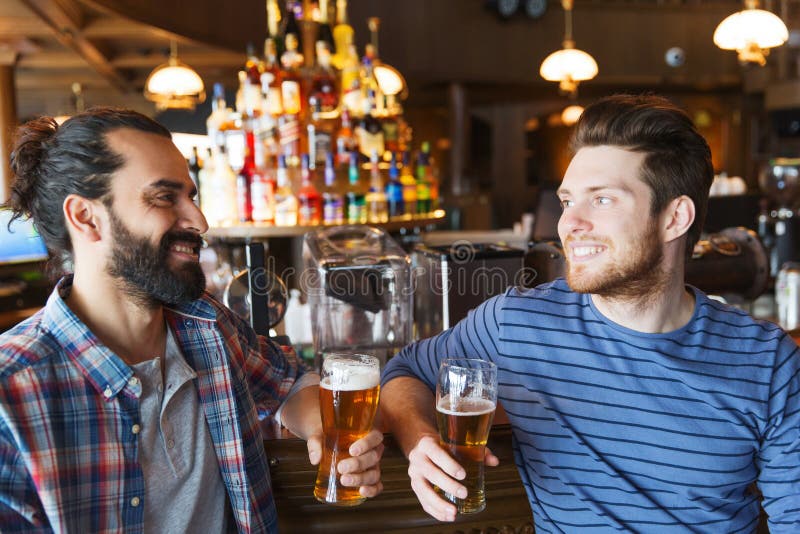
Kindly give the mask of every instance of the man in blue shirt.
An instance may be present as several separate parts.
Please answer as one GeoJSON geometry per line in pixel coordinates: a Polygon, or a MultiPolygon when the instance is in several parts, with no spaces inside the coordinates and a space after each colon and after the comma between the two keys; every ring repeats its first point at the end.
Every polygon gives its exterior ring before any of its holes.
{"type": "MultiPolygon", "coordinates": [[[[381,404],[383,416],[409,459],[411,484],[426,512],[443,521],[453,521],[456,508],[436,494],[433,485],[458,496],[465,496],[464,469],[440,447],[434,420],[433,390],[440,361],[448,357],[482,358],[498,364],[498,398],[512,423],[515,460],[530,501],[537,532],[754,532],[759,520],[759,489],[772,532],[800,532],[800,358],[796,343],[780,328],[712,300],[684,282],[684,265],[701,233],[713,171],[710,150],[686,114],[666,100],[652,96],[614,96],[599,101],[584,111],[571,140],[575,153],[558,191],[563,210],[558,227],[567,260],[567,277],[527,290],[512,289],[483,303],[454,328],[403,349],[385,368],[381,404]]],[[[495,465],[498,459],[488,452],[485,462],[495,465]]]]}

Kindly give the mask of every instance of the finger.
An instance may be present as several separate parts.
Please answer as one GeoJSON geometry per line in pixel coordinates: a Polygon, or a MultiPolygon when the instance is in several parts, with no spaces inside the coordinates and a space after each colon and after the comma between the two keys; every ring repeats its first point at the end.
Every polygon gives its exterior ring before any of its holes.
{"type": "Polygon", "coordinates": [[[457,510],[455,506],[442,498],[426,480],[419,478],[411,480],[412,489],[415,493],[424,511],[439,521],[451,522],[455,520],[457,510]]]}
{"type": "Polygon", "coordinates": [[[378,465],[380,460],[385,446],[381,443],[375,448],[359,456],[341,460],[337,465],[337,470],[340,474],[355,473],[367,470],[378,465]]]}
{"type": "Polygon", "coordinates": [[[380,469],[376,468],[361,472],[346,474],[340,476],[340,483],[344,486],[350,487],[371,486],[379,483],[381,474],[380,469]]]}
{"type": "Polygon", "coordinates": [[[465,478],[466,474],[464,469],[456,460],[451,457],[449,453],[442,448],[439,443],[431,438],[423,438],[418,444],[416,450],[424,454],[440,469],[450,476],[459,480],[465,478]]]}
{"type": "Polygon", "coordinates": [[[309,460],[312,465],[318,465],[321,459],[322,455],[322,438],[319,436],[311,436],[306,443],[307,447],[309,460]]]}
{"type": "MultiPolygon", "coordinates": [[[[433,485],[437,486],[446,492],[457,496],[464,499],[467,495],[467,489],[457,481],[452,478],[437,465],[431,461],[430,457],[426,455],[424,450],[414,449],[409,455],[409,467],[408,471],[409,477],[412,481],[420,479],[425,481],[428,486],[433,485]]],[[[420,488],[426,493],[424,488],[420,488]]],[[[432,493],[438,497],[438,494],[432,493]]]]}
{"type": "Polygon", "coordinates": [[[375,497],[383,491],[383,484],[379,480],[376,484],[367,486],[361,486],[359,489],[359,493],[363,496],[369,498],[375,497]]]}
{"type": "Polygon", "coordinates": [[[357,440],[350,446],[348,451],[351,456],[358,456],[372,449],[374,449],[383,442],[383,433],[374,428],[373,430],[363,437],[357,440]]]}
{"type": "Polygon", "coordinates": [[[494,455],[488,447],[485,448],[485,454],[484,463],[489,466],[497,466],[500,462],[498,457],[494,455]]]}

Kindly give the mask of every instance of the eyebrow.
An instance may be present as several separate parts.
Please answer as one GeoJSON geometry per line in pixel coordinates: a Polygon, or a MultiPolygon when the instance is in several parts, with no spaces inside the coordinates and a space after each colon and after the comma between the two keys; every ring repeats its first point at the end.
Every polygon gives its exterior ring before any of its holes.
{"type": "MultiPolygon", "coordinates": [[[[585,191],[589,193],[594,193],[599,191],[608,190],[612,190],[621,191],[629,194],[633,192],[631,188],[625,185],[606,185],[602,186],[595,186],[587,188],[585,191]]],[[[556,192],[557,195],[567,194],[567,195],[571,194],[569,190],[565,188],[559,188],[556,192]]]]}
{"type": "MultiPolygon", "coordinates": [[[[159,189],[168,189],[178,191],[182,191],[184,188],[184,183],[182,182],[169,179],[163,178],[152,183],[147,186],[146,190],[159,189]]],[[[191,197],[197,194],[197,188],[193,185],[189,192],[191,197]]]]}

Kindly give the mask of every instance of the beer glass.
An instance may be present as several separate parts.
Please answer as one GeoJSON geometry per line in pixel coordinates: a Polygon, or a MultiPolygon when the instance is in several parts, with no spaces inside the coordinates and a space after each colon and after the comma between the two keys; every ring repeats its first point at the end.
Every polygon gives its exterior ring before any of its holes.
{"type": "Polygon", "coordinates": [[[480,512],[485,508],[484,477],[484,461],[485,449],[497,402],[497,369],[494,363],[477,359],[445,359],[439,370],[436,391],[436,414],[441,446],[466,470],[466,478],[460,482],[468,489],[467,498],[461,499],[438,488],[438,492],[446,499],[456,505],[458,513],[465,514],[480,512]]]}
{"type": "Polygon", "coordinates": [[[349,447],[356,441],[364,436],[371,430],[378,403],[379,395],[380,368],[378,359],[372,356],[359,354],[328,353],[323,355],[320,389],[320,408],[324,434],[323,453],[319,466],[314,491],[315,497],[320,501],[341,506],[354,506],[363,503],[366,498],[360,495],[357,487],[345,487],[341,485],[337,465],[342,460],[350,458],[349,447]]]}

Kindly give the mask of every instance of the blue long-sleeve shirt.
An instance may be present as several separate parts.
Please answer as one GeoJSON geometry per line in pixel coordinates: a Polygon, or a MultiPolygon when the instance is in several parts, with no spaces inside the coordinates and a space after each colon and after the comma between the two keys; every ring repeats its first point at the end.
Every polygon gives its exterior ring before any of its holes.
{"type": "Polygon", "coordinates": [[[696,306],[690,322],[676,331],[660,334],[639,333],[610,321],[595,308],[589,295],[572,293],[563,278],[527,291],[511,290],[482,304],[452,329],[403,349],[384,369],[383,383],[399,376],[417,376],[433,390],[440,361],[451,356],[489,359],[498,365],[499,399],[512,423],[514,456],[531,505],[537,532],[576,532],[754,532],[758,523],[759,500],[752,483],[759,485],[771,532],[800,532],[800,360],[797,344],[775,324],[754,320],[745,313],[712,300],[695,288],[696,306]]]}

